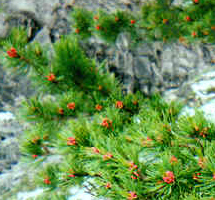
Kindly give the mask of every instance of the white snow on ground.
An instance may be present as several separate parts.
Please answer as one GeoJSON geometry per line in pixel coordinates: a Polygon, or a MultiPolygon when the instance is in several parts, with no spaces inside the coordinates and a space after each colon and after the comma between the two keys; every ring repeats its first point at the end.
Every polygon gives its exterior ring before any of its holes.
{"type": "Polygon", "coordinates": [[[210,99],[208,98],[213,98],[215,97],[215,93],[210,93],[209,95],[208,91],[210,88],[214,88],[215,86],[215,80],[213,79],[211,80],[203,80],[199,82],[192,84],[191,86],[196,95],[204,101],[205,100],[210,99]]]}
{"type": "Polygon", "coordinates": [[[206,104],[201,107],[201,110],[203,110],[205,114],[205,117],[209,120],[210,120],[215,123],[215,99],[214,99],[210,101],[206,104]]]}
{"type": "Polygon", "coordinates": [[[195,110],[191,107],[185,106],[187,107],[184,107],[181,111],[180,116],[184,115],[188,115],[193,116],[195,114],[195,110]]]}
{"type": "Polygon", "coordinates": [[[0,112],[0,121],[6,120],[13,119],[15,118],[13,114],[10,112],[0,112]]]}
{"type": "Polygon", "coordinates": [[[139,124],[141,121],[139,118],[140,117],[134,117],[134,122],[139,124]]]}
{"type": "Polygon", "coordinates": [[[32,198],[32,200],[36,199],[37,196],[41,194],[42,194],[43,190],[44,189],[38,188],[36,190],[29,192],[19,192],[17,195],[17,200],[28,200],[28,198],[32,198]]]}
{"type": "Polygon", "coordinates": [[[74,187],[70,189],[71,196],[70,196],[68,200],[95,200],[90,194],[86,193],[86,191],[82,188],[78,187],[74,187]]]}
{"type": "MultiPolygon", "coordinates": [[[[206,118],[206,119],[210,120],[210,121],[215,123],[215,99],[212,100],[202,106],[198,108],[199,111],[203,111],[204,115],[206,118]]],[[[181,114],[182,115],[184,115],[189,114],[187,115],[193,116],[195,114],[195,110],[194,108],[188,107],[187,106],[183,108],[181,114]]]]}
{"type": "MultiPolygon", "coordinates": [[[[90,194],[85,191],[87,190],[83,190],[85,189],[77,186],[76,187],[72,187],[70,190],[70,192],[71,196],[67,199],[70,200],[96,200],[95,198],[90,195],[90,194]]],[[[37,197],[37,196],[42,194],[43,193],[43,189],[39,188],[36,189],[36,190],[28,192],[19,192],[17,195],[17,200],[28,200],[28,198],[31,198],[31,200],[35,200],[37,197]]]]}
{"type": "MultiPolygon", "coordinates": [[[[70,200],[103,200],[101,199],[95,198],[91,195],[88,193],[87,193],[85,189],[81,187],[75,186],[70,189],[70,192],[71,196],[67,199],[70,200]]],[[[36,190],[28,192],[19,192],[17,195],[17,200],[28,200],[29,197],[31,200],[35,200],[37,197],[37,196],[42,194],[44,189],[38,188],[36,190]]],[[[83,183],[86,185],[87,183],[88,182],[83,183]]]]}
{"type": "MultiPolygon", "coordinates": [[[[198,80],[196,80],[193,84],[192,82],[191,87],[196,96],[196,98],[201,100],[202,103],[203,101],[203,105],[198,108],[198,110],[203,111],[205,116],[208,120],[210,120],[215,123],[215,92],[213,92],[213,91],[215,87],[215,72],[214,70],[203,74],[202,75],[198,80]],[[211,90],[212,88],[212,92],[208,92],[211,90]]],[[[185,107],[184,107],[182,112],[181,113],[182,115],[187,113],[187,114],[191,115],[191,116],[195,114],[195,112],[193,108],[187,106],[185,107]]]]}
{"type": "MultiPolygon", "coordinates": [[[[87,189],[82,187],[78,187],[78,186],[76,187],[72,187],[70,190],[70,192],[71,196],[67,199],[70,200],[108,200],[106,199],[93,197],[91,194],[87,193],[87,189]]],[[[93,178],[86,178],[86,181],[82,184],[85,186],[87,186],[90,190],[91,188],[91,187],[89,183],[89,182],[93,183],[93,178]]]]}

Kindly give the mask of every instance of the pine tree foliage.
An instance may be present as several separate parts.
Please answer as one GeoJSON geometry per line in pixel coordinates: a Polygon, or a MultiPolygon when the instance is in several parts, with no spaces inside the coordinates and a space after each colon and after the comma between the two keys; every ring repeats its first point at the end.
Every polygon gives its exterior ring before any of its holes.
{"type": "Polygon", "coordinates": [[[103,11],[90,12],[83,9],[78,9],[74,11],[72,15],[75,22],[73,27],[75,34],[81,38],[87,39],[92,35],[102,38],[105,41],[109,43],[114,44],[118,35],[123,32],[127,32],[131,34],[131,42],[135,45],[142,41],[146,41],[151,42],[155,41],[172,42],[178,41],[186,45],[199,41],[206,43],[213,43],[215,36],[215,23],[213,15],[215,6],[214,1],[208,0],[183,0],[184,3],[189,3],[189,5],[184,7],[176,6],[171,5],[172,1],[166,0],[155,0],[144,4],[142,7],[140,12],[136,12],[134,16],[131,12],[117,10],[112,13],[107,13],[103,11]],[[87,22],[87,24],[83,30],[82,26],[87,22]]]}
{"type": "MultiPolygon", "coordinates": [[[[23,106],[19,113],[23,120],[29,122],[29,126],[20,139],[20,144],[24,162],[30,163],[39,169],[34,178],[35,186],[44,187],[45,193],[37,199],[44,200],[67,199],[71,187],[77,185],[83,185],[87,179],[91,187],[85,186],[89,192],[97,197],[103,197],[111,199],[167,200],[188,200],[213,199],[215,195],[215,176],[214,147],[215,124],[205,119],[202,113],[197,110],[194,116],[179,116],[183,104],[178,102],[167,103],[157,94],[147,98],[139,92],[132,94],[123,94],[119,82],[112,74],[107,71],[105,62],[99,65],[93,59],[89,59],[79,45],[78,37],[73,35],[61,37],[54,45],[54,52],[50,59],[46,49],[37,43],[28,43],[25,29],[14,29],[9,37],[3,43],[3,50],[2,59],[5,67],[28,75],[38,92],[35,96],[23,102],[23,106]],[[61,162],[44,165],[45,161],[61,155],[61,162]]],[[[129,30],[131,26],[136,25],[136,18],[127,15],[123,12],[117,12],[113,15],[107,15],[100,11],[98,16],[93,19],[105,24],[111,34],[105,35],[111,40],[115,40],[118,33],[125,28],[129,30]],[[117,23],[122,23],[122,27],[111,27],[117,23]]],[[[173,21],[177,19],[171,16],[173,10],[167,9],[169,4],[162,4],[161,0],[156,5],[157,11],[150,12],[150,7],[142,13],[147,20],[144,25],[148,27],[170,17],[173,21]],[[162,16],[157,15],[162,9],[166,10],[162,16]]],[[[203,16],[208,19],[213,13],[201,11],[193,17],[198,20],[203,16]]],[[[84,20],[85,15],[76,9],[74,18],[84,20]]],[[[79,30],[90,31],[91,22],[86,20],[84,24],[88,27],[79,30]]],[[[165,28],[167,21],[160,26],[155,26],[162,32],[165,28]]],[[[201,0],[200,6],[206,6],[207,1],[201,0]]],[[[172,31],[165,32],[167,37],[172,37],[172,31]]],[[[200,22],[196,22],[191,25],[196,28],[200,22]]],[[[188,9],[188,13],[194,12],[188,9]]]]}
{"type": "Polygon", "coordinates": [[[137,16],[135,16],[129,12],[125,11],[117,10],[113,13],[109,14],[103,10],[99,10],[95,13],[82,9],[77,9],[71,14],[72,18],[75,22],[75,25],[73,26],[75,34],[80,38],[84,38],[86,39],[93,35],[97,36],[104,40],[110,44],[114,44],[116,40],[118,35],[122,32],[128,32],[132,35],[131,36],[134,41],[138,39],[140,37],[137,32],[135,23],[137,18],[137,16]],[[87,24],[84,29],[82,27],[86,22],[87,21],[87,24]],[[87,12],[86,16],[85,12],[87,12]]]}
{"type": "Polygon", "coordinates": [[[26,31],[22,28],[20,28],[16,29],[16,28],[12,30],[10,35],[6,42],[2,41],[3,50],[7,51],[11,47],[16,48],[14,49],[19,49],[19,52],[16,53],[16,58],[20,58],[18,59],[10,59],[8,63],[8,61],[4,62],[5,58],[1,56],[2,61],[5,67],[11,68],[15,66],[16,66],[15,70],[13,70],[17,72],[15,73],[27,73],[29,69],[28,67],[29,63],[34,69],[37,73],[41,73],[41,69],[43,65],[48,65],[47,55],[45,55],[47,48],[42,52],[42,49],[39,43],[35,43],[35,45],[25,47],[28,42],[27,34],[26,31]]]}
{"type": "Polygon", "coordinates": [[[100,36],[101,38],[106,40],[111,43],[111,42],[115,42],[117,37],[121,32],[126,31],[131,33],[133,37],[134,36],[135,36],[134,26],[136,26],[130,23],[131,20],[136,20],[136,18],[129,13],[125,11],[119,11],[119,10],[112,14],[109,14],[101,10],[100,10],[97,16],[94,17],[95,20],[97,24],[95,28],[96,28],[96,35],[100,36]],[[97,21],[96,18],[96,17],[98,17],[97,21]]]}
{"type": "Polygon", "coordinates": [[[77,34],[81,33],[81,38],[84,39],[91,36],[92,35],[92,31],[89,29],[92,27],[93,15],[90,11],[85,10],[82,8],[75,8],[75,9],[71,16],[73,18],[75,22],[74,26],[75,28],[75,33],[77,34]]]}

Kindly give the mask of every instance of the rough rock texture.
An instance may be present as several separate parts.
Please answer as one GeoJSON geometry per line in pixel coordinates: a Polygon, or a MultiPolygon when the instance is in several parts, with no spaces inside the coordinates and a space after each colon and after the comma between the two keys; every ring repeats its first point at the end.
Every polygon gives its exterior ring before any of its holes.
{"type": "MultiPolygon", "coordinates": [[[[140,90],[147,95],[157,91],[161,92],[167,100],[178,99],[186,100],[189,105],[199,104],[205,106],[214,104],[215,94],[215,86],[214,84],[215,76],[213,71],[215,62],[215,45],[198,43],[190,46],[186,46],[178,42],[169,44],[161,42],[145,43],[141,43],[135,48],[131,46],[130,36],[126,33],[122,33],[118,37],[115,45],[108,45],[97,38],[91,37],[88,42],[80,42],[89,57],[96,57],[98,63],[107,58],[107,66],[111,72],[114,72],[124,85],[124,89],[129,92],[133,91],[140,90]]],[[[37,40],[42,44],[50,44],[59,39],[61,35],[68,34],[71,32],[71,22],[69,14],[75,6],[79,6],[93,10],[100,8],[106,9],[108,11],[113,11],[117,8],[126,9],[133,11],[139,11],[141,5],[150,0],[18,0],[0,0],[0,7],[4,9],[4,13],[0,13],[0,38],[4,38],[12,27],[21,25],[28,29],[29,42],[37,40]]],[[[12,166],[18,161],[19,157],[18,143],[16,138],[22,130],[14,121],[4,122],[0,121],[0,172],[8,172],[0,176],[0,193],[9,192],[12,187],[20,183],[21,177],[25,176],[27,172],[22,171],[22,166],[18,165],[12,166]],[[8,171],[11,167],[13,171],[8,171]]],[[[14,111],[14,109],[20,105],[20,100],[33,93],[32,89],[29,85],[30,81],[25,78],[18,76],[13,76],[9,73],[4,71],[0,62],[0,109],[14,111]]],[[[174,0],[172,5],[182,5],[180,0],[174,0]]]]}
{"type": "Polygon", "coordinates": [[[31,164],[32,163],[24,163],[20,162],[16,165],[13,165],[11,170],[5,170],[3,174],[0,177],[0,199],[3,200],[23,200],[22,198],[18,198],[18,192],[25,191],[27,191],[35,189],[35,183],[33,182],[33,178],[34,176],[38,171],[41,167],[45,167],[48,164],[54,163],[58,163],[62,162],[62,156],[59,156],[55,155],[44,161],[43,162],[38,168],[33,168],[31,164]]]}
{"type": "Polygon", "coordinates": [[[11,169],[11,166],[17,163],[19,159],[20,154],[18,145],[18,141],[17,137],[19,136],[22,131],[20,124],[18,124],[16,120],[12,119],[8,120],[0,120],[0,175],[3,171],[4,173],[4,169],[11,169]]]}
{"type": "MultiPolygon", "coordinates": [[[[213,107],[215,106],[215,73],[214,69],[211,69],[211,71],[207,71],[207,72],[195,77],[186,83],[184,87],[182,88],[186,91],[184,93],[188,94],[187,95],[186,97],[188,105],[192,106],[191,107],[195,105],[199,107],[205,108],[208,109],[205,107],[213,105],[213,107]],[[194,101],[189,101],[192,100],[194,101]]],[[[212,110],[208,111],[214,113],[214,108],[212,108],[211,109],[212,110]]],[[[215,118],[212,120],[215,121],[215,118]]]]}
{"type": "Polygon", "coordinates": [[[126,90],[131,91],[140,90],[147,95],[157,92],[167,93],[169,92],[176,97],[186,97],[185,89],[184,88],[187,82],[195,76],[201,75],[204,72],[209,71],[214,68],[214,57],[215,45],[211,44],[207,44],[197,43],[190,46],[186,46],[180,43],[165,43],[161,42],[147,43],[141,43],[136,48],[130,47],[131,42],[128,34],[122,33],[118,38],[115,46],[108,46],[92,37],[89,43],[82,44],[90,57],[96,56],[98,61],[102,61],[105,57],[108,61],[108,68],[115,73],[122,81],[126,90]]]}
{"type": "MultiPolygon", "coordinates": [[[[95,10],[101,8],[109,11],[113,11],[117,8],[133,10],[135,11],[139,10],[139,5],[143,3],[137,3],[140,1],[134,0],[111,0],[113,1],[105,0],[91,0],[87,1],[83,0],[64,0],[66,1],[58,0],[51,0],[53,1],[45,0],[21,0],[18,2],[14,0],[7,0],[9,1],[0,0],[0,5],[1,3],[4,5],[4,9],[7,16],[8,17],[4,16],[4,20],[0,20],[0,25],[1,29],[4,25],[4,28],[9,30],[11,26],[18,25],[23,25],[29,28],[29,37],[33,37],[37,34],[40,29],[45,28],[49,29],[48,34],[53,43],[56,39],[59,39],[60,35],[67,34],[70,32],[70,26],[68,14],[72,10],[74,6],[80,6],[86,8],[90,10],[95,10]]],[[[2,33],[3,36],[6,35],[2,33]]]]}
{"type": "Polygon", "coordinates": [[[20,106],[21,102],[25,97],[30,95],[33,93],[33,89],[30,86],[30,80],[26,79],[26,76],[23,76],[12,74],[9,72],[3,69],[2,65],[0,63],[0,111],[9,111],[14,112],[16,108],[20,106]]]}
{"type": "MultiPolygon", "coordinates": [[[[214,59],[213,53],[214,49],[214,45],[202,44],[194,44],[190,46],[185,46],[180,43],[168,43],[158,42],[148,43],[144,42],[140,44],[135,48],[130,46],[131,42],[129,34],[123,33],[117,37],[116,45],[108,45],[97,38],[92,37],[86,42],[82,44],[85,49],[87,54],[92,57],[96,56],[98,63],[107,58],[108,64],[108,68],[118,76],[124,85],[125,90],[129,92],[139,90],[148,95],[154,92],[160,92],[164,93],[169,91],[177,97],[185,95],[180,93],[185,83],[194,75],[213,67],[213,63],[210,61],[214,59]]],[[[128,0],[91,0],[87,1],[83,0],[55,0],[51,1],[47,0],[21,0],[18,2],[14,0],[0,0],[0,4],[2,4],[5,12],[1,13],[2,19],[0,19],[0,30],[5,30],[0,33],[0,37],[6,36],[11,27],[20,25],[27,27],[29,40],[32,41],[36,40],[43,44],[50,44],[59,39],[61,35],[68,34],[71,32],[71,26],[70,13],[76,5],[92,10],[96,10],[101,8],[111,12],[117,8],[135,11],[139,11],[141,5],[150,1],[128,0]]],[[[177,0],[171,1],[173,5],[182,5],[177,0]]],[[[26,89],[25,94],[29,93],[26,89]]],[[[11,97],[9,99],[15,99],[11,97]]]]}

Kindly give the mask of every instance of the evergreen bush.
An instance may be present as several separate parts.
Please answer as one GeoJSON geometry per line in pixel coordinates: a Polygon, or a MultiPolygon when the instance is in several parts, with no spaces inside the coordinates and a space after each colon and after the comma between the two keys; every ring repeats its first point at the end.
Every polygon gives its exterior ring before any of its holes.
{"type": "Polygon", "coordinates": [[[215,22],[213,16],[215,6],[215,2],[210,0],[193,0],[193,3],[188,0],[184,0],[184,3],[188,2],[190,4],[186,7],[172,6],[169,0],[164,1],[156,0],[154,1],[143,5],[140,12],[136,13],[136,15],[130,12],[122,11],[118,10],[112,13],[108,13],[104,11],[100,10],[97,12],[92,12],[82,9],[76,9],[73,13],[73,20],[75,21],[74,30],[77,34],[77,26],[81,30],[83,28],[85,31],[78,31],[78,35],[83,38],[89,38],[92,34],[100,37],[106,42],[114,44],[118,35],[122,32],[127,32],[131,34],[132,38],[132,43],[137,44],[141,41],[148,41],[152,42],[157,41],[170,42],[174,42],[178,41],[186,45],[199,41],[206,43],[214,43],[215,39],[215,22]]]}
{"type": "MultiPolygon", "coordinates": [[[[215,125],[211,122],[207,121],[201,112],[196,112],[194,116],[179,116],[183,104],[176,102],[167,103],[157,94],[147,97],[139,92],[132,94],[122,94],[120,82],[112,74],[107,71],[105,61],[97,66],[94,59],[89,59],[79,45],[77,37],[73,35],[64,36],[54,44],[54,53],[50,59],[47,50],[38,43],[28,43],[25,29],[14,29],[11,34],[2,44],[4,53],[2,55],[4,66],[19,72],[28,74],[38,91],[35,96],[23,102],[23,106],[19,112],[19,117],[30,123],[20,140],[23,161],[32,163],[39,170],[35,177],[35,186],[44,187],[45,193],[37,199],[44,200],[67,199],[71,187],[75,185],[82,185],[87,179],[91,187],[86,187],[92,195],[117,200],[132,199],[147,200],[153,199],[183,200],[215,199],[215,178],[214,145],[215,125]],[[61,155],[61,163],[43,165],[51,156],[61,155]]],[[[100,35],[110,41],[114,41],[118,33],[123,30],[129,30],[132,24],[136,24],[135,18],[120,11],[110,16],[101,12],[97,18],[87,17],[92,15],[88,13],[84,14],[79,10],[72,16],[79,21],[77,27],[87,36],[90,32],[91,20],[97,20],[108,28],[108,34],[100,35]],[[83,27],[79,26],[82,20],[86,23],[83,27]],[[115,28],[111,27],[119,23],[115,28]]],[[[153,18],[157,24],[164,19],[169,18],[174,11],[167,9],[161,17],[157,14],[168,7],[159,0],[155,10],[151,13],[151,8],[147,7],[148,13],[143,9],[143,15],[146,19],[145,25],[150,27],[153,18]]],[[[167,29],[165,37],[174,37],[172,30],[167,29]]],[[[202,0],[199,5],[205,6],[208,1],[202,0]]],[[[162,32],[168,21],[159,27],[162,32]]],[[[204,13],[197,16],[212,16],[204,13]]],[[[177,20],[173,16],[170,20],[177,20]]],[[[171,23],[176,29],[179,27],[171,23]]]]}

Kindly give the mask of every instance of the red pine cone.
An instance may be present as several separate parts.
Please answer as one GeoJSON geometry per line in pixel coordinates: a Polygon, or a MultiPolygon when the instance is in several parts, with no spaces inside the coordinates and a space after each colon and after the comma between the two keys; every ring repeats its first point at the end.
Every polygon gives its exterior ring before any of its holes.
{"type": "Polygon", "coordinates": [[[130,24],[135,24],[137,22],[134,20],[129,21],[132,23],[130,24]]]}
{"type": "Polygon", "coordinates": [[[108,153],[104,155],[103,156],[103,160],[108,160],[114,157],[113,156],[113,155],[109,153],[108,153]]]}
{"type": "Polygon", "coordinates": [[[67,145],[72,146],[72,145],[76,145],[76,141],[75,138],[71,137],[70,136],[67,140],[67,145]]]}
{"type": "Polygon", "coordinates": [[[111,184],[109,183],[108,182],[105,186],[107,190],[108,189],[111,188],[111,184]]]}
{"type": "Polygon", "coordinates": [[[14,47],[10,47],[12,48],[8,51],[7,52],[8,56],[12,58],[14,58],[18,57],[18,55],[16,49],[14,47]]]}
{"type": "Polygon", "coordinates": [[[115,17],[115,21],[118,22],[119,20],[119,18],[117,17],[115,17]]]}
{"type": "Polygon", "coordinates": [[[75,28],[75,33],[79,34],[80,32],[81,31],[77,28],[76,30],[75,28]]]}
{"type": "Polygon", "coordinates": [[[46,180],[45,178],[43,182],[48,185],[52,183],[51,182],[49,179],[50,178],[46,178],[46,180]]]}
{"type": "Polygon", "coordinates": [[[116,105],[116,108],[122,109],[123,107],[123,102],[121,101],[117,101],[115,107],[116,105]]]}
{"type": "Polygon", "coordinates": [[[133,104],[136,105],[138,104],[138,101],[133,101],[133,104]]]}
{"type": "Polygon", "coordinates": [[[197,33],[196,32],[192,32],[192,36],[195,37],[197,36],[197,33]]]}
{"type": "Polygon", "coordinates": [[[137,169],[139,167],[133,163],[135,162],[130,162],[129,165],[129,170],[137,169]]]}
{"type": "Polygon", "coordinates": [[[103,122],[101,124],[101,126],[108,128],[112,126],[112,121],[107,118],[103,119],[103,122]]]}
{"type": "Polygon", "coordinates": [[[97,154],[101,153],[100,152],[98,148],[94,147],[92,147],[93,152],[97,154]]]}
{"type": "Polygon", "coordinates": [[[132,200],[137,198],[137,194],[134,192],[129,192],[128,196],[128,200],[132,200]]]}
{"type": "Polygon", "coordinates": [[[171,171],[166,171],[165,174],[165,176],[163,176],[163,181],[169,184],[174,182],[174,177],[175,179],[173,172],[171,171]]]}
{"type": "Polygon", "coordinates": [[[94,20],[98,20],[100,18],[98,16],[94,16],[94,20]]]}
{"type": "Polygon", "coordinates": [[[168,19],[163,19],[163,23],[166,24],[168,21],[168,19]]]}
{"type": "Polygon", "coordinates": [[[98,24],[96,27],[96,30],[100,30],[101,28],[98,24]]]}
{"type": "Polygon", "coordinates": [[[191,21],[191,18],[188,16],[186,16],[186,21],[191,21]]]}
{"type": "Polygon", "coordinates": [[[95,108],[96,110],[101,111],[102,110],[102,106],[98,104],[97,104],[95,108]]]}
{"type": "Polygon", "coordinates": [[[98,87],[99,92],[100,91],[102,90],[102,86],[100,84],[98,87]]]}
{"type": "Polygon", "coordinates": [[[61,108],[59,108],[58,111],[59,114],[63,115],[64,114],[64,110],[61,108]]]}
{"type": "Polygon", "coordinates": [[[38,156],[39,155],[32,155],[32,156],[35,160],[38,156]]]}
{"type": "Polygon", "coordinates": [[[76,176],[73,174],[69,174],[68,177],[74,178],[76,176]]]}
{"type": "Polygon", "coordinates": [[[46,76],[48,81],[52,82],[55,81],[56,77],[53,73],[50,73],[50,75],[46,76]]]}
{"type": "Polygon", "coordinates": [[[173,155],[170,160],[170,163],[173,164],[178,162],[178,159],[173,155]]]}
{"type": "Polygon", "coordinates": [[[75,104],[76,103],[72,102],[67,104],[67,108],[73,110],[75,109],[75,104]]]}

